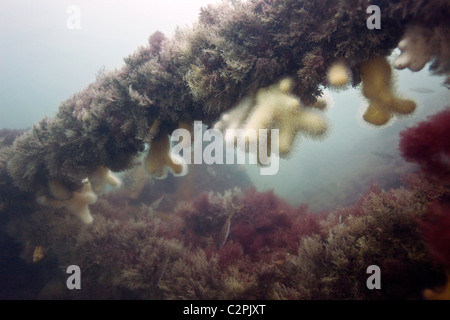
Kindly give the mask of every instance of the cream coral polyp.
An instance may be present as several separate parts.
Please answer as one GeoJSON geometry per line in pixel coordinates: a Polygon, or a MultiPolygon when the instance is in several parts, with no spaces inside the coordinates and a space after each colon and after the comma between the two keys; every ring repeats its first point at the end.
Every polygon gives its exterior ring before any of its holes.
{"type": "Polygon", "coordinates": [[[415,102],[411,100],[407,100],[396,97],[393,91],[391,66],[385,57],[376,56],[361,65],[362,87],[362,91],[364,95],[369,101],[369,107],[363,116],[364,120],[374,125],[380,126],[389,122],[394,114],[399,115],[407,115],[413,113],[416,108],[415,102]]]}
{"type": "Polygon", "coordinates": [[[333,63],[327,73],[327,78],[329,85],[335,88],[343,88],[347,86],[352,80],[352,76],[351,71],[345,63],[344,61],[339,61],[334,63],[333,63]]]}
{"type": "Polygon", "coordinates": [[[49,198],[45,196],[39,196],[36,201],[41,205],[48,206],[59,209],[60,208],[65,208],[71,213],[77,216],[80,220],[86,224],[89,224],[93,222],[93,218],[91,214],[89,209],[89,205],[94,203],[97,201],[98,197],[92,190],[90,183],[86,183],[80,192],[73,192],[72,196],[66,200],[54,200],[49,198]]]}
{"type": "Polygon", "coordinates": [[[182,159],[178,159],[177,163],[172,159],[171,152],[170,140],[169,135],[165,133],[161,133],[156,137],[152,140],[148,154],[145,160],[145,166],[148,173],[158,179],[163,179],[167,177],[167,170],[171,171],[175,176],[184,175],[187,169],[185,164],[183,164],[182,159]]]}

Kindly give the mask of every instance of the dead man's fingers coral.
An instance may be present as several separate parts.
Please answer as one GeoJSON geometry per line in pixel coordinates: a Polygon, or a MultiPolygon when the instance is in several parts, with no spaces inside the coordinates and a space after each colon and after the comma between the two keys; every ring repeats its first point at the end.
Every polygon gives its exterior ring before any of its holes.
{"type": "MultiPolygon", "coordinates": [[[[36,199],[39,204],[55,208],[64,208],[81,219],[86,224],[92,223],[93,219],[89,209],[89,204],[95,203],[98,197],[92,190],[90,183],[86,182],[81,191],[77,191],[73,192],[70,198],[65,200],[55,200],[51,199],[46,196],[40,196],[36,199]]],[[[53,183],[53,189],[55,190],[60,187],[53,183]]],[[[59,195],[59,191],[52,194],[54,195],[59,195]]]]}
{"type": "Polygon", "coordinates": [[[389,122],[391,118],[391,114],[390,110],[386,109],[383,104],[380,103],[376,101],[372,101],[365,112],[363,116],[363,119],[367,122],[376,126],[380,126],[384,125],[389,122]]]}
{"type": "Polygon", "coordinates": [[[71,192],[62,184],[56,181],[52,180],[48,182],[48,186],[50,194],[56,199],[59,200],[67,200],[71,198],[72,196],[72,192],[71,192]]]}
{"type": "Polygon", "coordinates": [[[245,127],[246,130],[275,129],[279,129],[279,153],[281,157],[289,155],[293,147],[294,141],[299,133],[312,137],[319,137],[324,135],[327,130],[327,124],[323,117],[316,113],[308,110],[301,103],[298,98],[289,93],[292,84],[291,80],[286,78],[276,85],[267,88],[263,88],[258,91],[255,100],[255,107],[253,108],[245,127]]]}
{"type": "Polygon", "coordinates": [[[184,176],[187,172],[187,167],[182,158],[178,159],[173,159],[171,153],[170,139],[168,134],[164,132],[160,132],[151,142],[150,149],[147,156],[145,160],[145,166],[149,174],[153,176],[157,179],[165,179],[167,176],[167,171],[169,170],[176,176],[184,176]]]}
{"type": "Polygon", "coordinates": [[[425,289],[423,293],[424,298],[428,300],[450,300],[450,271],[448,272],[447,273],[447,280],[445,284],[439,287],[431,289],[425,289]]]}
{"type": "Polygon", "coordinates": [[[97,200],[97,196],[92,190],[91,186],[88,182],[80,192],[74,192],[72,199],[66,200],[64,202],[64,206],[72,213],[78,216],[85,224],[92,223],[93,219],[90,212],[89,208],[89,204],[95,203],[97,200]]]}
{"type": "Polygon", "coordinates": [[[88,178],[91,184],[93,190],[96,194],[100,194],[106,190],[106,186],[109,185],[112,187],[117,187],[121,185],[122,181],[107,168],[103,166],[99,166],[92,174],[90,174],[88,178]]]}
{"type": "Polygon", "coordinates": [[[416,26],[412,26],[407,29],[404,36],[399,43],[397,47],[401,50],[401,54],[394,60],[393,64],[396,69],[403,69],[408,68],[412,71],[420,71],[431,58],[432,56],[430,49],[429,37],[425,34],[426,30],[423,28],[416,26]]]}
{"type": "Polygon", "coordinates": [[[414,101],[399,98],[393,93],[392,76],[392,69],[385,57],[375,56],[360,66],[362,81],[362,91],[364,95],[369,101],[369,106],[363,117],[365,121],[374,125],[379,126],[387,124],[394,114],[401,115],[408,115],[415,111],[416,105],[414,101]]]}
{"type": "Polygon", "coordinates": [[[351,82],[352,76],[351,70],[347,66],[344,61],[339,60],[333,63],[327,73],[327,78],[328,84],[334,88],[344,88],[351,82]]]}

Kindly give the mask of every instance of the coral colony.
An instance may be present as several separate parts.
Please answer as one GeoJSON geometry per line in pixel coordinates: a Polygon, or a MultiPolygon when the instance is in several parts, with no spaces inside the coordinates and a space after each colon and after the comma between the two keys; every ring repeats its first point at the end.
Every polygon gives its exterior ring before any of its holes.
{"type": "MultiPolygon", "coordinates": [[[[243,129],[226,129],[225,140],[221,130],[215,129],[207,129],[203,135],[202,123],[198,121],[194,121],[193,145],[194,149],[193,154],[194,164],[235,164],[235,157],[234,150],[237,149],[243,152],[237,154],[236,164],[245,164],[245,151],[251,152],[254,156],[249,158],[249,164],[258,164],[269,166],[260,168],[261,175],[274,175],[278,172],[279,166],[279,129],[271,129],[269,133],[267,129],[248,129],[244,131],[243,129]],[[203,149],[203,141],[207,142],[213,140],[203,149]],[[224,155],[224,141],[226,144],[226,155],[224,155]]],[[[193,140],[190,133],[187,129],[181,128],[177,128],[171,136],[171,141],[181,141],[173,147],[169,157],[179,165],[191,164],[191,144],[187,145],[183,142],[193,140]],[[183,156],[179,156],[182,150],[183,156]]]]}
{"type": "Polygon", "coordinates": [[[374,186],[354,205],[319,214],[312,213],[305,204],[294,208],[270,192],[260,193],[236,182],[235,189],[214,191],[226,177],[243,177],[237,165],[219,169],[217,165],[234,162],[223,153],[224,146],[251,153],[265,175],[278,172],[278,158],[288,158],[301,136],[319,140],[327,137],[329,124],[324,115],[328,107],[324,87],[342,90],[358,86],[369,103],[362,119],[379,129],[396,118],[411,114],[418,107],[415,102],[397,95],[388,57],[397,46],[402,52],[393,62],[394,68],[418,71],[429,62],[432,73],[450,78],[449,3],[437,0],[378,0],[378,10],[368,10],[366,1],[247,0],[226,2],[202,8],[196,25],[179,31],[170,39],[160,32],[152,33],[147,44],[126,58],[123,68],[100,75],[95,82],[61,103],[55,118],[45,118],[26,131],[0,131],[0,210],[1,242],[10,249],[0,251],[5,269],[21,268],[28,277],[27,286],[5,270],[0,296],[12,298],[262,299],[449,299],[450,273],[450,177],[449,160],[450,112],[448,108],[401,133],[400,151],[407,161],[417,164],[417,172],[405,177],[405,186],[386,191],[374,186]],[[68,290],[65,285],[66,274],[60,268],[76,264],[82,271],[82,290],[68,290]],[[366,268],[373,265],[379,266],[382,274],[380,290],[368,290],[366,268]],[[201,181],[204,190],[195,190],[191,181],[201,181]],[[202,171],[194,165],[200,161],[211,167],[202,171]]]}

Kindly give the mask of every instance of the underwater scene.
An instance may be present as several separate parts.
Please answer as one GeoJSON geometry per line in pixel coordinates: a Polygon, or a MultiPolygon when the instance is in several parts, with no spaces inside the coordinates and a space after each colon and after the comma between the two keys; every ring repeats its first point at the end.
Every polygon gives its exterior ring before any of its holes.
{"type": "Polygon", "coordinates": [[[214,0],[56,1],[2,0],[0,4],[0,300],[129,300],[450,300],[450,1],[435,0],[214,0]]]}

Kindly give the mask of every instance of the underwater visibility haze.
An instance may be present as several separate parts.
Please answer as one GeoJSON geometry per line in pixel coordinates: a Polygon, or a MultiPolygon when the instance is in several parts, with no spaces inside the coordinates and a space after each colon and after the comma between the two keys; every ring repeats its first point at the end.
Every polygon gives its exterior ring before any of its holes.
{"type": "Polygon", "coordinates": [[[438,0],[353,1],[335,0],[148,1],[53,1],[2,1],[0,12],[0,299],[239,299],[243,300],[354,299],[450,300],[450,13],[450,2],[438,0]]]}

